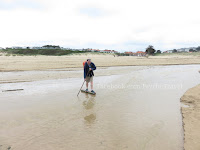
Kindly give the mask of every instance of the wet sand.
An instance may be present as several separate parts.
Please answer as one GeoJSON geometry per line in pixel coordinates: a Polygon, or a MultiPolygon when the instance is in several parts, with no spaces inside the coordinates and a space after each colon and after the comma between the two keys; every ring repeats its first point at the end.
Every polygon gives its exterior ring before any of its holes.
{"type": "MultiPolygon", "coordinates": [[[[74,70],[75,77],[62,79],[12,83],[1,83],[0,90],[21,89],[25,89],[23,91],[7,92],[0,92],[0,145],[17,150],[30,150],[41,149],[46,150],[65,149],[77,150],[81,149],[86,150],[91,150],[95,149],[100,150],[104,149],[109,150],[134,150],[132,149],[142,150],[146,149],[151,150],[159,149],[166,150],[183,150],[183,136],[182,119],[180,109],[180,98],[188,88],[194,87],[199,80],[199,74],[196,74],[196,69],[200,67],[199,65],[186,66],[155,66],[145,67],[141,66],[129,67],[116,67],[102,68],[95,72],[95,89],[98,95],[94,96],[81,93],[79,97],[76,96],[82,82],[82,71],[74,70]]],[[[0,75],[12,77],[19,72],[5,72],[0,75]]],[[[24,74],[38,74],[38,71],[28,72],[25,71],[24,74]]]]}
{"type": "Polygon", "coordinates": [[[200,85],[199,85],[190,89],[185,93],[181,99],[181,101],[184,105],[182,108],[183,119],[184,127],[185,140],[184,145],[185,150],[199,150],[200,148],[200,109],[200,85]]]}

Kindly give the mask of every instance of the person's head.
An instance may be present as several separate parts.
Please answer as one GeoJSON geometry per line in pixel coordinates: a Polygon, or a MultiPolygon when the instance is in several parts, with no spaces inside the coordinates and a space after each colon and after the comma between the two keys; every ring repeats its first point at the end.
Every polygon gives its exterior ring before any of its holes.
{"type": "Polygon", "coordinates": [[[91,62],[91,59],[87,59],[87,62],[90,66],[91,62]]]}

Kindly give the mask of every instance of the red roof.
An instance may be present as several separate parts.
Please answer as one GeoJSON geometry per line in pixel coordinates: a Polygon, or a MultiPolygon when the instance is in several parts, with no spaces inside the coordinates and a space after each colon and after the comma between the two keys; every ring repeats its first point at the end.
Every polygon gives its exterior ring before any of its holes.
{"type": "Polygon", "coordinates": [[[146,52],[140,51],[135,52],[138,53],[144,53],[146,52]]]}

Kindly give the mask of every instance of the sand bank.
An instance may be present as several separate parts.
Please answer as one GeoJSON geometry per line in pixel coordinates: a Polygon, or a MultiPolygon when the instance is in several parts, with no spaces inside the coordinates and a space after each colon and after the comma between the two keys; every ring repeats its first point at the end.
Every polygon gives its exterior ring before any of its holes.
{"type": "Polygon", "coordinates": [[[186,105],[187,106],[182,107],[183,121],[184,128],[185,140],[184,144],[185,150],[199,150],[200,148],[200,109],[200,85],[190,89],[182,96],[181,101],[182,103],[186,105]]]}
{"type": "Polygon", "coordinates": [[[73,68],[82,68],[82,62],[88,58],[91,58],[94,63],[99,67],[121,66],[138,66],[145,65],[143,66],[156,65],[170,65],[191,64],[200,64],[200,60],[198,56],[183,56],[179,55],[175,56],[155,56],[147,58],[145,57],[139,57],[127,56],[115,57],[112,55],[94,55],[91,54],[87,55],[81,55],[59,56],[0,56],[0,71],[17,71],[38,70],[54,69],[73,68]]]}
{"type": "MultiPolygon", "coordinates": [[[[112,55],[105,54],[107,55],[94,55],[91,54],[87,55],[81,55],[59,56],[8,56],[0,56],[0,73],[1,77],[0,79],[0,83],[28,82],[41,80],[60,79],[71,78],[78,77],[78,78],[82,77],[82,62],[88,58],[92,58],[92,61],[97,65],[98,69],[95,74],[95,75],[99,76],[104,75],[108,75],[111,73],[105,68],[112,66],[142,66],[165,65],[169,65],[192,64],[200,64],[200,60],[198,57],[192,56],[172,55],[174,56],[152,56],[148,58],[142,57],[125,56],[121,57],[115,57],[112,55]],[[99,68],[104,69],[103,73],[98,71],[99,68]],[[20,71],[31,71],[24,73],[20,71]],[[38,72],[34,72],[35,70],[39,70],[38,72]],[[81,72],[77,72],[78,69],[81,72]],[[7,73],[2,74],[6,71],[7,73]],[[12,73],[17,71],[17,73],[12,73]]],[[[117,69],[113,70],[116,74],[120,72],[128,72],[125,70],[121,70],[117,69]]]]}

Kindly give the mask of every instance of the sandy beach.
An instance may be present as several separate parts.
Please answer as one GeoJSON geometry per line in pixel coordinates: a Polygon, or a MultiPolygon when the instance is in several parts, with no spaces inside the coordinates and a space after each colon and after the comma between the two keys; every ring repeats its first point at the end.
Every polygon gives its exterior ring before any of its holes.
{"type": "MultiPolygon", "coordinates": [[[[184,56],[180,55],[166,56],[150,56],[149,58],[143,57],[131,57],[133,56],[114,57],[113,55],[103,54],[96,55],[92,54],[82,55],[58,56],[4,56],[0,56],[0,72],[9,72],[6,74],[2,74],[0,79],[0,83],[24,82],[36,81],[41,80],[57,79],[61,79],[77,77],[81,77],[81,75],[78,75],[76,71],[82,69],[82,62],[86,60],[87,58],[91,58],[98,68],[104,68],[115,66],[147,66],[168,65],[172,65],[195,64],[200,64],[200,57],[196,56],[184,56]],[[34,73],[33,70],[38,70],[41,72],[34,73]],[[20,71],[31,71],[24,73],[20,71]],[[17,72],[19,73],[12,74],[12,72],[17,72]],[[51,70],[51,72],[48,71],[51,70]]],[[[103,75],[102,72],[97,71],[97,75],[103,75]]]]}
{"type": "Polygon", "coordinates": [[[200,64],[200,57],[198,56],[184,56],[180,55],[168,56],[150,56],[149,58],[143,57],[136,57],[128,56],[114,57],[113,55],[103,54],[96,55],[92,54],[87,54],[89,55],[81,55],[59,56],[8,56],[0,56],[0,71],[17,71],[38,70],[54,69],[73,68],[82,68],[82,62],[86,60],[87,58],[91,58],[95,63],[98,67],[124,66],[140,66],[161,65],[172,65],[193,64],[200,64]]]}
{"type": "Polygon", "coordinates": [[[185,150],[199,150],[200,148],[200,142],[199,144],[200,138],[200,85],[199,85],[190,89],[185,93],[181,99],[181,102],[186,105],[182,107],[183,121],[185,138],[185,142],[184,144],[185,150]]]}
{"type": "Polygon", "coordinates": [[[158,149],[171,150],[183,150],[183,143],[186,150],[199,150],[199,124],[198,120],[199,112],[199,86],[192,88],[200,82],[198,71],[200,67],[200,61],[199,57],[189,56],[158,56],[146,58],[144,57],[115,57],[112,55],[75,55],[72,56],[0,56],[0,104],[0,149],[6,150],[10,147],[16,150],[28,149],[33,150],[42,147],[49,150],[57,148],[63,150],[67,148],[75,150],[80,148],[87,149],[104,149],[109,150],[136,149],[141,150],[145,149],[152,150],[158,149]],[[88,96],[81,93],[79,100],[76,95],[83,81],[82,62],[88,58],[92,58],[98,68],[95,72],[95,88],[99,94],[95,97],[88,96]],[[6,92],[2,92],[3,90],[22,89],[24,91],[6,92]],[[182,116],[180,111],[181,105],[179,100],[181,96],[181,101],[185,104],[182,108],[182,116]],[[162,87],[165,85],[175,85],[175,90],[171,87],[162,87]],[[88,146],[84,143],[90,143],[88,146]]]}

